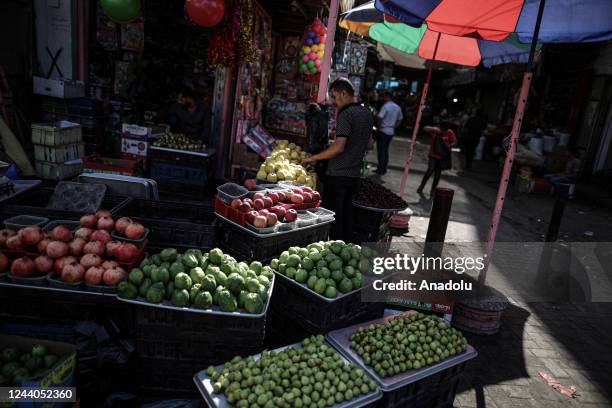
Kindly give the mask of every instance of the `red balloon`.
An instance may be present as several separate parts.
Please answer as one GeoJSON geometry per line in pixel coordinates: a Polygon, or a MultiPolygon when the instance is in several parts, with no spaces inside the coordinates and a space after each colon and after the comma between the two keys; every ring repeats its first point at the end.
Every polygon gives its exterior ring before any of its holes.
{"type": "Polygon", "coordinates": [[[188,16],[197,24],[203,27],[212,27],[220,23],[225,13],[225,4],[223,0],[187,0],[185,5],[188,16]]]}

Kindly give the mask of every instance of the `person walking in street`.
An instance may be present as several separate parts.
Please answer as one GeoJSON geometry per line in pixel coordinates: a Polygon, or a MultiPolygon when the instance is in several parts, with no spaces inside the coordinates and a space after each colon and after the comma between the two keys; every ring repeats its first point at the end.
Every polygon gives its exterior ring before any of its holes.
{"type": "Polygon", "coordinates": [[[465,125],[465,130],[461,138],[462,140],[462,149],[465,160],[465,169],[470,169],[474,158],[476,148],[479,144],[480,138],[487,125],[487,117],[484,113],[481,108],[477,108],[475,114],[469,118],[465,125]]]}
{"type": "Polygon", "coordinates": [[[432,196],[440,180],[442,170],[446,170],[452,168],[451,153],[451,147],[457,144],[457,138],[454,132],[450,129],[448,122],[442,122],[439,128],[427,126],[423,129],[430,134],[432,138],[428,156],[429,156],[428,169],[424,175],[417,192],[421,196],[425,187],[430,177],[434,175],[433,181],[430,192],[430,197],[432,196]]]}
{"type": "Polygon", "coordinates": [[[327,149],[303,160],[302,165],[311,165],[323,160],[328,160],[323,193],[323,205],[336,213],[336,221],[332,224],[331,239],[341,239],[347,242],[353,241],[352,234],[352,201],[360,186],[361,170],[365,154],[372,136],[374,121],[373,115],[369,109],[360,103],[355,103],[355,91],[351,82],[344,78],[338,78],[330,86],[331,95],[334,105],[338,111],[335,140],[327,149]]]}
{"type": "Polygon", "coordinates": [[[386,90],[383,94],[384,103],[376,117],[376,121],[378,129],[376,137],[377,145],[378,163],[378,167],[375,172],[380,175],[384,175],[386,173],[389,159],[389,147],[392,139],[395,133],[395,129],[399,127],[403,119],[402,109],[393,100],[392,94],[386,90]]]}

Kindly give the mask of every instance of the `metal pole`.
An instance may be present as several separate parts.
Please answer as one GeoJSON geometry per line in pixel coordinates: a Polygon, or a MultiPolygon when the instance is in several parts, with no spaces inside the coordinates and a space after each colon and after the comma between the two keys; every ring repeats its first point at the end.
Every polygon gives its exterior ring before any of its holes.
{"type": "Polygon", "coordinates": [[[333,53],[333,47],[338,15],[339,0],[332,0],[329,9],[329,14],[327,26],[327,30],[323,62],[320,74],[319,86],[317,100],[318,103],[325,103],[327,99],[327,91],[331,66],[331,62],[333,53]]]}
{"type": "Polygon", "coordinates": [[[408,174],[413,160],[414,148],[419,130],[423,110],[427,96],[433,69],[433,67],[436,56],[441,34],[438,33],[433,55],[432,59],[429,66],[420,101],[414,126],[410,144],[408,157],[404,169],[400,187],[400,196],[403,200],[404,196],[405,187],[407,180],[408,174]]]}
{"type": "Polygon", "coordinates": [[[491,256],[500,220],[515,154],[517,141],[519,136],[527,102],[531,82],[533,75],[533,62],[546,0],[540,0],[540,3],[531,46],[529,60],[526,72],[524,74],[520,93],[512,129],[510,136],[510,141],[505,161],[504,166],[491,221],[485,247],[485,266],[479,274],[479,283],[484,284],[486,280],[486,276],[491,259],[491,256]]]}
{"type": "Polygon", "coordinates": [[[441,251],[444,243],[454,195],[454,190],[445,188],[435,188],[433,200],[426,237],[424,255],[432,257],[436,257],[441,255],[441,251]]]}

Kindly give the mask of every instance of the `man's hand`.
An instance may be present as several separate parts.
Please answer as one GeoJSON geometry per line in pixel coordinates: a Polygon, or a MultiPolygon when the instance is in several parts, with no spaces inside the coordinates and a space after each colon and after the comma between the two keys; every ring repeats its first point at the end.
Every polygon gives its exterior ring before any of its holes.
{"type": "Polygon", "coordinates": [[[318,161],[317,160],[314,155],[310,157],[306,158],[301,161],[301,165],[303,166],[307,166],[313,164],[314,164],[318,161]]]}

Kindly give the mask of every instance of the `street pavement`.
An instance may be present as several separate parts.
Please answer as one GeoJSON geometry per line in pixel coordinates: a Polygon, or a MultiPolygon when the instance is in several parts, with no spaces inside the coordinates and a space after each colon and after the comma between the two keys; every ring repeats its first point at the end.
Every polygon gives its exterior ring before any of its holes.
{"type": "MultiPolygon", "coordinates": [[[[479,356],[469,364],[463,376],[455,402],[456,407],[500,408],[505,407],[612,407],[612,303],[573,303],[529,302],[521,299],[520,293],[513,293],[512,283],[504,279],[503,272],[491,265],[487,283],[508,296],[510,303],[503,316],[501,332],[493,336],[467,335],[469,342],[478,350],[479,356]],[[575,386],[577,391],[573,399],[555,390],[539,375],[540,371],[547,374],[566,387],[575,386]]],[[[499,164],[494,162],[475,162],[472,170],[462,171],[458,152],[454,152],[452,170],[444,172],[439,186],[454,189],[454,198],[446,238],[446,242],[483,242],[486,237],[499,181],[499,164]]],[[[520,193],[511,188],[507,196],[497,240],[505,242],[541,242],[545,236],[554,201],[551,196],[520,193]]],[[[612,241],[612,214],[585,202],[575,201],[567,204],[559,236],[561,242],[597,242],[612,241]]],[[[417,195],[416,191],[427,165],[428,140],[424,138],[417,142],[414,163],[409,175],[405,199],[415,214],[411,219],[409,232],[400,237],[395,237],[394,242],[417,242],[425,240],[432,200],[417,195]]],[[[397,193],[409,145],[408,138],[395,137],[390,148],[390,165],[387,174],[381,177],[371,171],[376,168],[376,151],[370,152],[366,160],[372,164],[366,176],[378,181],[397,193]]],[[[612,292],[605,292],[603,298],[612,302],[612,292]]],[[[603,283],[612,283],[612,276],[607,276],[603,283]]],[[[612,274],[612,268],[605,267],[607,273],[612,274]]]]}

